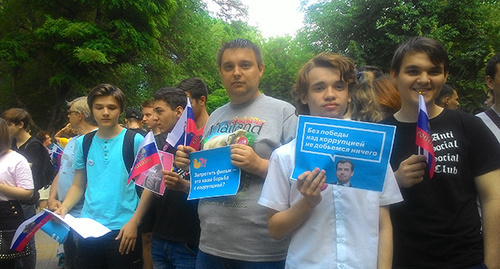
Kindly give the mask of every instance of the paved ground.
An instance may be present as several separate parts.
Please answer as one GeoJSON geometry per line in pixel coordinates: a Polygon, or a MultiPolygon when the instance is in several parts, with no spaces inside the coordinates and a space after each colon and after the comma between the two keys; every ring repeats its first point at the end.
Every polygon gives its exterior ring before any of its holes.
{"type": "Polygon", "coordinates": [[[57,249],[59,244],[53,239],[44,232],[40,230],[36,233],[35,238],[37,253],[37,260],[36,269],[58,269],[63,267],[58,267],[57,249]]]}

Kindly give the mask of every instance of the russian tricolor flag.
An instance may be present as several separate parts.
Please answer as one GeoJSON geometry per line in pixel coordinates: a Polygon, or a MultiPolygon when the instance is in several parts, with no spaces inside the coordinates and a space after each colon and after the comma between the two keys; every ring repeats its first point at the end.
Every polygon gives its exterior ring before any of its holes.
{"type": "Polygon", "coordinates": [[[161,162],[158,152],[157,146],[155,141],[153,132],[151,130],[145,137],[140,145],[139,150],[135,158],[134,164],[130,172],[129,178],[127,184],[134,178],[152,167],[157,164],[160,164],[161,162]]]}
{"type": "Polygon", "coordinates": [[[429,123],[429,119],[424,98],[420,93],[419,96],[419,110],[416,131],[416,144],[419,148],[419,154],[423,154],[427,160],[427,165],[429,173],[430,178],[433,178],[435,168],[436,164],[435,154],[433,149],[433,145],[429,123]]]}
{"type": "Polygon", "coordinates": [[[29,219],[23,222],[17,229],[14,235],[10,248],[19,252],[21,252],[26,246],[30,240],[40,228],[48,222],[52,217],[50,213],[42,210],[37,214],[29,219]]]}
{"type": "Polygon", "coordinates": [[[59,171],[62,157],[63,153],[63,149],[58,145],[57,144],[53,144],[52,148],[49,151],[50,156],[54,165],[54,167],[55,171],[59,171]]]}
{"type": "Polygon", "coordinates": [[[196,128],[196,124],[190,100],[191,99],[187,98],[187,104],[181,116],[172,130],[168,135],[166,142],[171,146],[175,148],[180,145],[187,145],[194,148],[195,150],[199,150],[201,143],[201,136],[203,133],[203,128],[199,130],[196,128]]]}

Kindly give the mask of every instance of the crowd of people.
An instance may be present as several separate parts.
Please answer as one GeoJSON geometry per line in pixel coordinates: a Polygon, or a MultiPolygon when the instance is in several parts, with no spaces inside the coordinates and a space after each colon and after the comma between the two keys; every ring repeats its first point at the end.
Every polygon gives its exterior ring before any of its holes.
{"type": "Polygon", "coordinates": [[[67,215],[94,219],[112,231],[103,236],[83,238],[72,230],[63,245],[66,268],[324,268],[500,268],[500,185],[494,180],[500,180],[500,106],[494,102],[500,97],[500,53],[487,62],[485,79],[489,90],[484,112],[474,116],[459,110],[458,92],[446,82],[451,68],[445,48],[438,41],[423,37],[413,37],[400,44],[391,61],[390,74],[385,75],[375,66],[356,67],[354,61],[340,54],[323,51],[302,65],[291,93],[295,101],[294,105],[266,95],[258,89],[265,67],[260,48],[249,40],[237,39],[223,44],[216,57],[219,72],[230,101],[209,114],[206,109],[208,88],[201,78],[188,78],[175,86],[160,89],[142,103],[142,109],[126,108],[124,93],[115,85],[106,83],[95,86],[88,94],[68,102],[68,124],[53,136],[63,150],[58,170],[49,188],[46,183],[50,173],[45,170],[52,138],[48,132],[39,132],[36,139],[30,135],[32,123],[31,116],[25,109],[13,108],[3,111],[0,122],[0,268],[36,268],[36,251],[34,238],[21,253],[8,249],[13,231],[22,221],[34,215],[39,203],[63,217],[67,215]],[[382,192],[359,189],[350,180],[355,173],[355,163],[345,158],[336,163],[336,175],[328,175],[322,166],[291,178],[296,161],[297,115],[302,115],[396,125],[395,137],[389,164],[379,176],[384,180],[382,192]],[[230,145],[230,156],[221,156],[242,170],[238,192],[231,196],[188,200],[191,181],[189,168],[191,152],[230,145]],[[162,195],[126,182],[139,147],[148,132],[153,132],[158,149],[173,154],[175,169],[161,171],[166,192],[162,195]],[[174,149],[166,140],[186,108],[187,102],[191,103],[197,131],[194,141],[201,141],[201,147],[181,145],[174,149]],[[425,101],[436,162],[434,171],[428,171],[428,158],[417,153],[416,134],[420,95],[425,101]],[[336,178],[336,184],[327,184],[327,178],[336,178]],[[125,111],[125,122],[121,125],[120,118],[125,111]],[[235,139],[244,136],[252,139],[235,139]]]}

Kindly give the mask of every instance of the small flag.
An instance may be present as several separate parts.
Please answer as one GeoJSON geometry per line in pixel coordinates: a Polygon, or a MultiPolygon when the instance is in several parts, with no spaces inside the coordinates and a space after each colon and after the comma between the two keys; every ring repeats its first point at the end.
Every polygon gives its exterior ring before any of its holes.
{"type": "Polygon", "coordinates": [[[23,250],[30,240],[40,228],[46,224],[53,216],[49,213],[42,210],[37,214],[29,219],[23,222],[17,229],[14,235],[10,248],[19,252],[23,250]]]}
{"type": "Polygon", "coordinates": [[[146,171],[155,165],[162,163],[159,156],[157,146],[155,141],[153,132],[151,130],[145,137],[140,145],[139,150],[135,158],[134,164],[132,167],[127,184],[134,178],[140,174],[146,171]]]}
{"type": "Polygon", "coordinates": [[[181,116],[172,130],[172,132],[168,134],[167,141],[166,139],[168,145],[175,148],[180,145],[187,145],[192,147],[196,150],[199,150],[201,143],[201,136],[203,133],[203,127],[201,130],[197,130],[194,115],[192,108],[191,103],[189,98],[187,98],[187,104],[181,116]]]}
{"type": "Polygon", "coordinates": [[[433,178],[435,168],[436,164],[435,155],[433,148],[433,143],[432,141],[428,115],[424,98],[420,93],[419,96],[419,110],[416,131],[416,144],[419,148],[419,154],[423,154],[427,160],[427,165],[429,173],[430,178],[433,178]]]}
{"type": "Polygon", "coordinates": [[[50,156],[54,166],[54,169],[55,171],[59,171],[61,163],[62,156],[63,154],[63,150],[59,145],[55,144],[54,143],[49,151],[50,156]]]}

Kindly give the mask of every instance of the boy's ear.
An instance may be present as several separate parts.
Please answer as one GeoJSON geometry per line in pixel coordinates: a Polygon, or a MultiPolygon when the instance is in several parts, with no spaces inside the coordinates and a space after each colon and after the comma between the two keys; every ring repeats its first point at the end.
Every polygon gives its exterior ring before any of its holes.
{"type": "Polygon", "coordinates": [[[178,119],[180,118],[183,112],[184,108],[180,106],[177,106],[174,111],[177,118],[178,119]]]}
{"type": "Polygon", "coordinates": [[[489,89],[493,89],[493,79],[488,75],[486,78],[486,83],[489,89]]]}
{"type": "Polygon", "coordinates": [[[450,97],[446,97],[444,103],[446,106],[448,105],[450,101],[450,97]]]}
{"type": "Polygon", "coordinates": [[[308,104],[307,99],[305,96],[301,96],[300,99],[301,103],[305,105],[307,105],[308,104]]]}
{"type": "Polygon", "coordinates": [[[201,96],[199,100],[198,101],[202,106],[206,105],[206,96],[201,96]]]}

